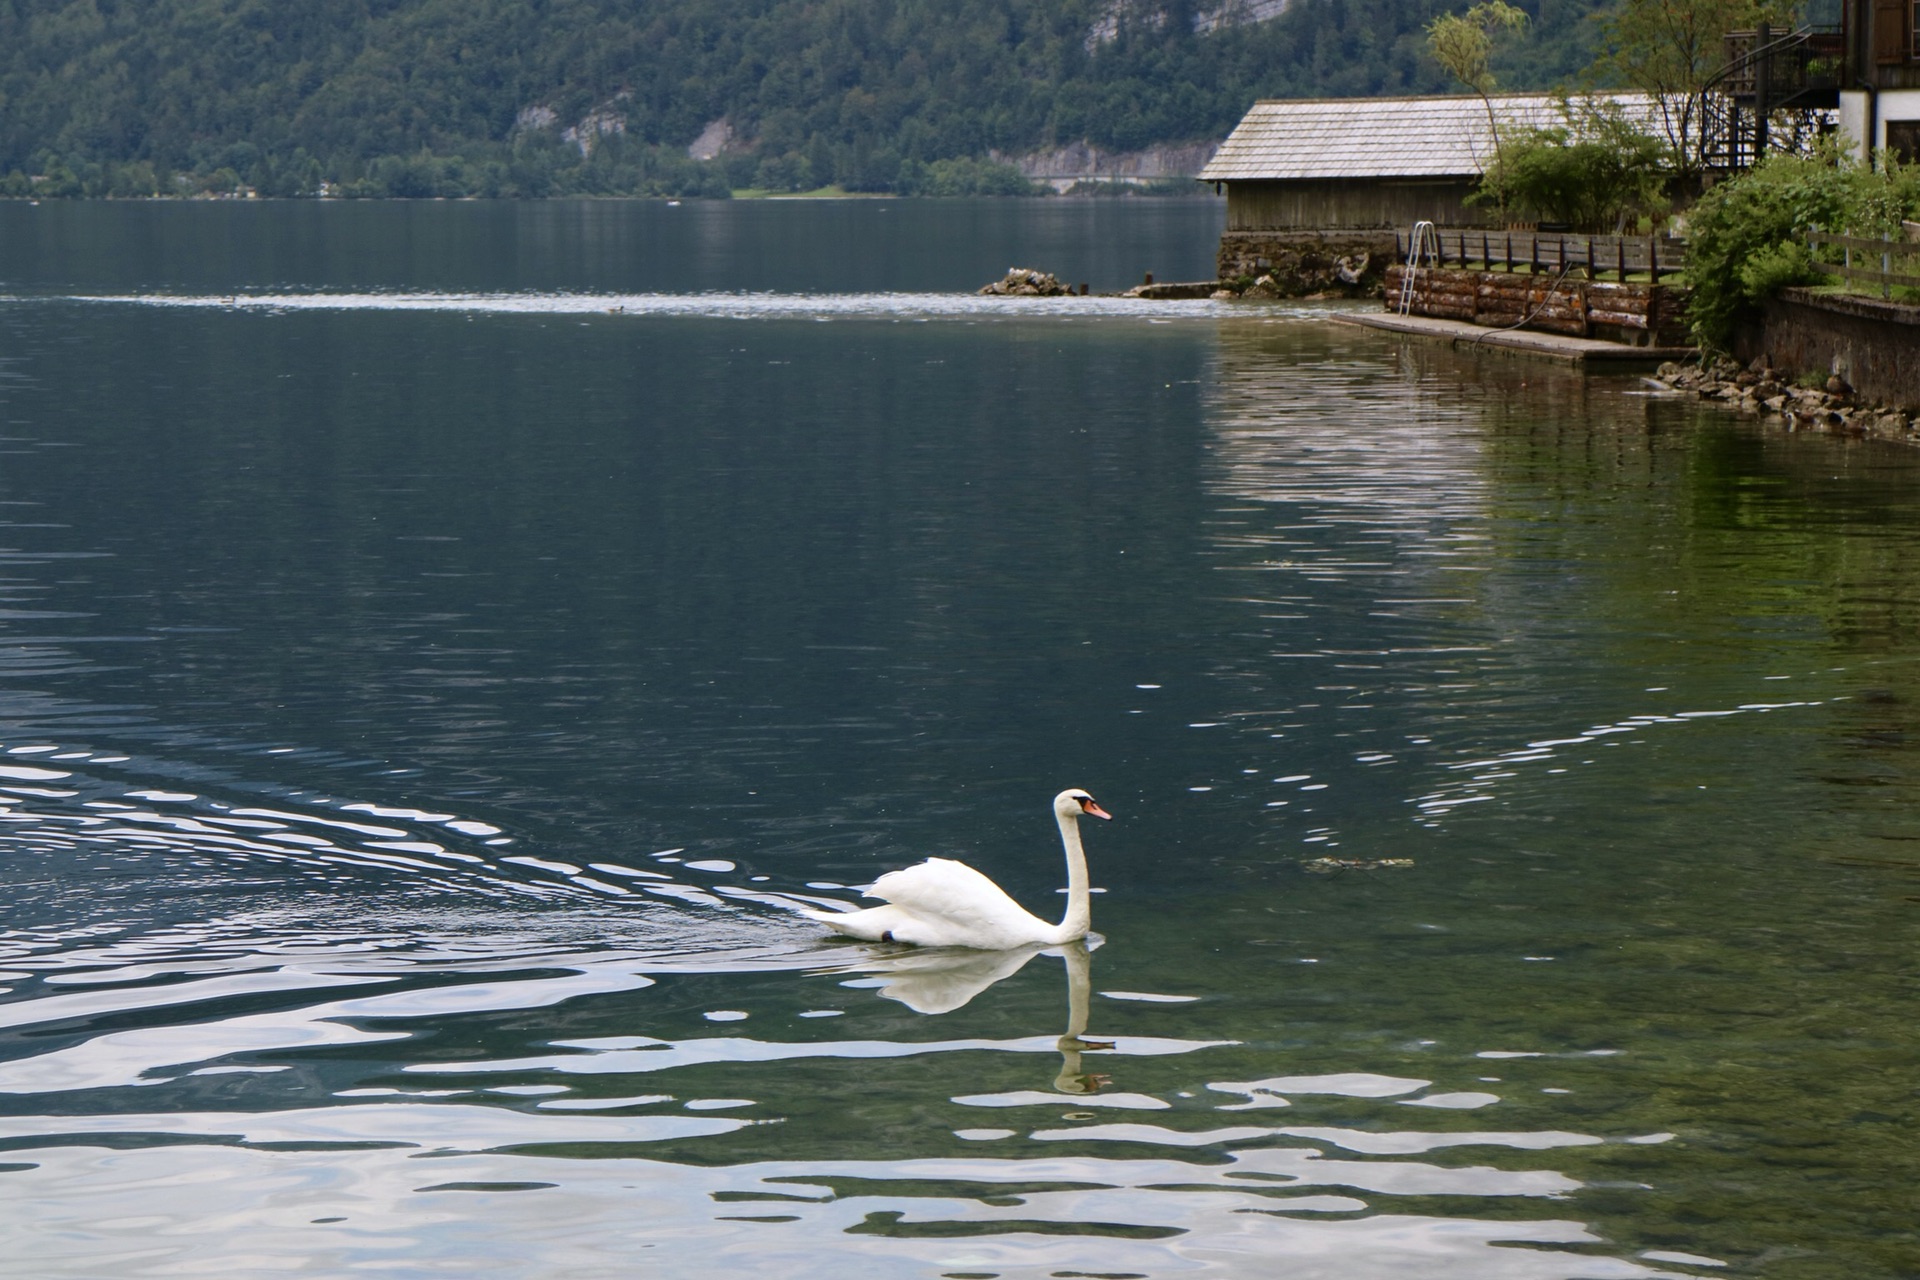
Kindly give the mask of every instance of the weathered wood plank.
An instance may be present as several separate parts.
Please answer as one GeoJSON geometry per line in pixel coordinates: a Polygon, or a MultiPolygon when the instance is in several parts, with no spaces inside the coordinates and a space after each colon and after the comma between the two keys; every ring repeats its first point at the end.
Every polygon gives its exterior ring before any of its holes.
{"type": "Polygon", "coordinates": [[[1839,276],[1850,281],[1857,280],[1881,284],[1920,287],[1920,277],[1859,267],[1849,267],[1842,264],[1815,263],[1815,269],[1827,274],[1839,276]]]}
{"type": "Polygon", "coordinates": [[[1896,253],[1920,253],[1920,246],[1909,241],[1837,235],[1823,232],[1809,232],[1807,236],[1810,247],[1829,246],[1869,251],[1875,253],[1889,252],[1896,253]]]}

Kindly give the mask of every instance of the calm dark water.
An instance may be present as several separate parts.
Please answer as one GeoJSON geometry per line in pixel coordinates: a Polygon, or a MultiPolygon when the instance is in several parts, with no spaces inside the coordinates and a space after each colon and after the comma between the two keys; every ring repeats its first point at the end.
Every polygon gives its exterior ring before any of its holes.
{"type": "Polygon", "coordinates": [[[964,292],[1019,261],[1105,287],[1208,272],[1219,207],[1202,201],[751,204],[0,206],[0,984],[0,1219],[19,1275],[617,1275],[1603,1278],[1730,1274],[1788,1278],[1916,1276],[1915,956],[1920,841],[1920,455],[1768,430],[1615,380],[1404,345],[1299,308],[1081,300],[992,306],[964,292]],[[1047,802],[1084,785],[1119,819],[1091,832],[1097,948],[985,957],[827,943],[788,909],[933,853],[968,859],[1046,915],[1062,875],[1047,802]]]}

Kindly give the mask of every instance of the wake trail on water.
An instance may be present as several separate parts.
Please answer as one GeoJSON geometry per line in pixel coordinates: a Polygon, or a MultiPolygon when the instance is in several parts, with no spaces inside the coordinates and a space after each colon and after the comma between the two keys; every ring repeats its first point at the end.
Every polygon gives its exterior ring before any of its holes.
{"type": "Polygon", "coordinates": [[[766,958],[807,948],[818,930],[792,913],[797,906],[822,901],[807,894],[737,883],[735,862],[683,857],[681,848],[615,853],[590,861],[554,856],[495,825],[455,813],[316,792],[247,797],[240,786],[185,789],[153,782],[181,772],[127,755],[38,743],[0,745],[0,865],[6,866],[16,895],[9,928],[0,931],[0,965],[28,977],[36,956],[68,953],[89,938],[127,937],[123,916],[154,909],[168,920],[139,931],[163,952],[205,947],[221,934],[251,950],[269,939],[319,952],[413,945],[431,936],[465,956],[545,953],[577,946],[670,958],[751,952],[766,958]],[[157,939],[176,932],[175,946],[157,939]]]}
{"type": "MultiPolygon", "coordinates": [[[[753,292],[641,293],[366,291],[362,292],[238,292],[226,295],[146,294],[68,295],[43,301],[284,314],[311,311],[431,312],[476,314],[745,319],[879,319],[900,321],[975,320],[1007,318],[1144,319],[1156,322],[1236,317],[1268,319],[1325,318],[1326,306],[1248,305],[1207,300],[1160,301],[1120,296],[1011,297],[953,293],[791,293],[753,292]]],[[[15,296],[5,301],[19,303],[37,300],[15,296]]]]}

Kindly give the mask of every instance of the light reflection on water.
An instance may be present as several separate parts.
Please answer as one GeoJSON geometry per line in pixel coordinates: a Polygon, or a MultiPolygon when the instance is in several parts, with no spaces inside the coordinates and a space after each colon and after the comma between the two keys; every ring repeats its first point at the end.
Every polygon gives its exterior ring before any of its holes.
{"type": "Polygon", "coordinates": [[[30,352],[5,474],[6,644],[0,648],[0,856],[13,898],[0,941],[0,1222],[40,1275],[344,1272],[556,1276],[770,1269],[786,1274],[1592,1277],[1698,1274],[1722,1261],[1786,1276],[1898,1274],[1891,1125],[1906,1047],[1908,687],[1912,466],[1830,441],[1770,441],[1553,370],[1471,366],[1285,312],[1052,300],[1010,308],[955,295],[672,295],[625,293],[160,295],[72,302],[72,289],[6,311],[30,352]],[[1043,797],[1086,782],[1119,817],[1092,849],[1100,946],[977,957],[826,942],[788,910],[930,852],[966,856],[1041,910],[1060,879],[1043,797]]]}
{"type": "MultiPolygon", "coordinates": [[[[1247,1273],[1270,1257],[1329,1258],[1327,1275],[1394,1274],[1556,1276],[1570,1273],[1539,1248],[1597,1243],[1585,1227],[1551,1217],[1479,1222],[1393,1210],[1418,1198],[1552,1202],[1580,1185],[1563,1173],[1419,1159],[1454,1148],[1540,1152],[1606,1141],[1576,1132],[1425,1131],[1395,1107],[1478,1108],[1499,1098],[1437,1089],[1431,1080],[1354,1072],[1241,1081],[1192,1077],[1197,1088],[1141,1093],[1125,1080],[1145,1060],[1201,1056],[1237,1042],[1147,1035],[1087,1039],[1097,957],[1083,947],[989,955],[825,944],[768,908],[772,893],[730,900],[723,870],[689,883],[635,879],[636,888],[686,891],[646,903],[557,859],[506,856],[514,837],[459,815],[322,797],[267,806],[126,783],[129,760],[33,744],[6,766],[5,846],[43,860],[67,854],[209,874],[226,889],[328,883],[387,900],[376,931],[299,902],[158,928],[97,922],[10,931],[1,957],[25,998],[0,1007],[0,1024],[40,1043],[0,1067],[0,1096],[43,1101],[0,1120],[0,1166],[32,1178],[9,1201],[10,1234],[44,1275],[398,1266],[406,1272],[485,1265],[490,1273],[581,1274],[642,1261],[675,1273],[712,1258],[804,1254],[792,1274],[880,1274],[915,1267],[1247,1273]],[[702,1143],[767,1131],[749,1149],[779,1148],[784,1127],[813,1124],[848,1086],[791,1081],[778,1069],[816,1061],[831,1070],[885,1059],[935,1069],[946,1085],[948,1139],[991,1155],[769,1160],[701,1157],[702,1143]],[[461,1023],[645,995],[676,976],[791,975],[770,1005],[703,1015],[768,1028],[764,1033],[568,1037],[537,1030],[546,1051],[491,1059],[440,1043],[461,1023]],[[1067,977],[1064,1023],[1010,1038],[941,1038],[939,1024],[874,1040],[795,1037],[815,1023],[794,1005],[882,997],[931,1016],[965,1008],[1040,959],[1067,977]],[[1226,1123],[1225,1112],[1311,1113],[1322,1097],[1364,1104],[1347,1125],[1226,1123]],[[982,1055],[1012,1060],[1015,1087],[976,1092],[982,1055]],[[180,1212],[179,1187],[220,1210],[180,1212]],[[503,918],[490,904],[516,900],[544,906],[503,918]]],[[[1579,1275],[1657,1275],[1639,1264],[1590,1259],[1579,1275]]],[[[1124,991],[1118,1003],[1161,1005],[1184,997],[1124,991]]]]}
{"type": "MultiPolygon", "coordinates": [[[[31,744],[6,769],[5,844],[42,862],[68,853],[175,868],[212,867],[231,890],[256,872],[422,900],[365,928],[294,903],[152,930],[108,924],[9,931],[3,959],[27,998],[0,1008],[6,1030],[38,1039],[32,1053],[0,1065],[0,1096],[60,1101],[0,1120],[6,1167],[32,1179],[10,1202],[10,1235],[45,1274],[167,1274],[176,1269],[484,1266],[536,1274],[580,1274],[639,1260],[668,1269],[803,1250],[805,1274],[882,1274],[901,1267],[1245,1272],[1267,1257],[1328,1257],[1329,1274],[1395,1274],[1418,1258],[1425,1274],[1560,1276],[1564,1265],[1500,1245],[1594,1245],[1588,1229],[1551,1217],[1476,1223],[1390,1211],[1399,1196],[1552,1201],[1579,1186],[1568,1174],[1420,1161],[1427,1152],[1467,1147],[1540,1152],[1604,1141],[1578,1132],[1424,1132],[1391,1109],[1460,1103],[1430,1080],[1363,1074],[1206,1081],[1170,1096],[1130,1091],[1122,1081],[1143,1058],[1200,1054],[1236,1043],[1142,1035],[1089,1041],[1093,959],[1086,948],[990,955],[822,945],[756,899],[728,901],[722,870],[694,884],[635,881],[694,893],[649,904],[646,917],[563,906],[605,903],[616,889],[556,860],[502,856],[517,843],[488,822],[331,797],[267,806],[126,783],[127,759],[31,744]],[[677,975],[795,972],[813,1002],[879,997],[934,1015],[965,1007],[1040,959],[1065,961],[1065,1027],[1007,1038],[940,1038],[939,1025],[891,1039],[786,1038],[806,1027],[791,1006],[724,1010],[725,1021],[775,1021],[768,1034],[552,1036],[541,1055],[435,1057],[453,1024],[642,993],[677,975]],[[879,1060],[948,1068],[950,1137],[993,1154],[916,1160],[891,1131],[871,1159],[706,1161],[700,1142],[779,1128],[808,1120],[776,1066],[879,1060]],[[1314,1097],[1368,1103],[1351,1126],[1228,1124],[1220,1113],[1304,1109],[1314,1097]],[[1023,1089],[968,1091],[981,1054],[1015,1058],[1023,1089]],[[487,904],[518,897],[548,908],[501,918],[487,904]],[[646,938],[645,952],[588,937],[600,929],[646,938]],[[352,1060],[370,1053],[398,1068],[368,1076],[352,1060]],[[178,1187],[219,1212],[181,1211],[178,1187]],[[1152,1111],[1163,1121],[1116,1121],[1115,1112],[1152,1111]],[[967,1111],[1015,1126],[985,1129],[967,1111]],[[666,1145],[680,1160],[640,1155],[666,1145]]],[[[1579,1274],[1656,1274],[1612,1261],[1579,1274]]],[[[1157,992],[1120,992],[1131,1005],[1180,1000],[1157,992]]]]}
{"type": "MultiPolygon", "coordinates": [[[[8,1117],[0,1139],[34,1176],[29,1194],[15,1198],[15,1236],[52,1275],[92,1273],[105,1262],[137,1271],[396,1265],[409,1270],[483,1263],[492,1273],[571,1274],[644,1261],[677,1273],[717,1249],[722,1257],[792,1256],[793,1274],[875,1274],[905,1266],[1167,1270],[1249,1274],[1276,1255],[1299,1257],[1308,1275],[1392,1275],[1417,1262],[1426,1275],[1569,1275],[1550,1255],[1501,1247],[1597,1244],[1583,1226],[1549,1216],[1478,1223],[1393,1210],[1424,1198],[1551,1203],[1579,1186],[1562,1173],[1413,1158],[1456,1147],[1543,1151],[1604,1141],[1576,1132],[1421,1131],[1390,1108],[1456,1103],[1425,1080],[1358,1073],[1210,1082],[1170,1098],[1128,1092],[1080,1069],[1090,1052],[1120,1072],[1146,1058],[1200,1054],[1221,1044],[1152,1037],[1086,1041],[1090,962],[1085,948],[1067,948],[1067,1033],[1002,1040],[795,1040],[707,1034],[677,1041],[636,1036],[551,1040],[552,1054],[487,1062],[462,1058],[403,1066],[394,1086],[325,1087],[325,1056],[377,1040],[432,1039],[455,1018],[555,1007],[564,1001],[655,986],[629,959],[547,955],[541,975],[341,997],[341,988],[396,982],[406,966],[389,954],[355,966],[348,946],[249,984],[200,977],[189,985],[195,999],[297,991],[323,977],[331,999],[293,1011],[94,1036],[68,1053],[45,1053],[0,1080],[0,1093],[148,1088],[130,1108],[8,1117]],[[703,1160],[700,1141],[806,1123],[822,1098],[797,1099],[765,1064],[908,1059],[962,1085],[983,1053],[1060,1064],[1017,1068],[1039,1087],[951,1098],[953,1138],[994,1145],[991,1156],[703,1160]],[[1356,1126],[1220,1124],[1219,1111],[1308,1110],[1316,1097],[1360,1102],[1356,1126]],[[296,1072],[323,1086],[328,1105],[262,1109],[244,1104],[296,1072]],[[219,1212],[172,1219],[155,1241],[153,1212],[183,1184],[220,1203],[219,1212]],[[749,1068],[755,1097],[701,1096],[702,1068],[749,1068]],[[972,1128],[960,1109],[987,1109],[1014,1129],[972,1128]],[[1108,1120],[1114,1109],[1164,1115],[1160,1123],[1108,1120]],[[668,1162],[642,1153],[661,1146],[681,1154],[668,1162]],[[457,1197],[458,1210],[416,1196],[457,1197]],[[746,1222],[769,1240],[732,1233],[746,1222]]],[[[945,962],[977,973],[977,956],[889,952],[824,970],[921,976],[945,962]]],[[[1650,1275],[1648,1267],[1588,1258],[1578,1275],[1650,1275]]],[[[33,1006],[53,1025],[91,1014],[48,998],[33,1006]]],[[[450,971],[447,952],[430,944],[410,963],[450,971]]],[[[1034,956],[1023,952],[991,976],[1006,979],[1034,956]]],[[[730,971],[721,959],[696,966],[706,976],[730,971]]]]}
{"type": "MultiPolygon", "coordinates": [[[[1316,1159],[1310,1150],[1245,1149],[1210,1167],[1168,1159],[970,1159],[751,1163],[718,1168],[658,1161],[623,1152],[589,1160],[434,1151],[430,1163],[321,1144],[293,1163],[243,1149],[187,1145],[167,1153],[168,1175],[227,1201],[220,1212],[163,1241],[153,1240],[150,1222],[119,1217],[145,1208],[140,1179],[152,1152],[119,1157],[82,1149],[53,1152],[40,1179],[42,1223],[89,1238],[84,1253],[58,1238],[43,1253],[50,1274],[84,1273],[102,1263],[164,1271],[182,1254],[261,1270],[387,1268],[526,1274],[598,1274],[642,1264],[666,1274],[772,1265],[796,1276],[926,1274],[965,1270],[1038,1277],[1066,1271],[1252,1274],[1276,1255],[1296,1259],[1302,1276],[1473,1275],[1505,1280],[1569,1274],[1560,1247],[1597,1243],[1579,1223],[1562,1219],[1450,1224],[1390,1212],[1358,1217],[1361,1201],[1347,1194],[1315,1194],[1325,1178],[1344,1188],[1355,1167],[1316,1159]],[[72,1220],[62,1209],[83,1199],[114,1225],[72,1220]]],[[[1549,1197],[1562,1188],[1551,1176],[1523,1182],[1474,1168],[1423,1180],[1409,1167],[1404,1191],[1482,1197],[1549,1197]]],[[[1671,1275],[1647,1265],[1590,1257],[1577,1266],[1583,1277],[1671,1275]]],[[[302,1144],[316,1136],[295,1120],[277,1131],[302,1144]]],[[[504,1140],[527,1136],[496,1120],[492,1131],[504,1140]]]]}

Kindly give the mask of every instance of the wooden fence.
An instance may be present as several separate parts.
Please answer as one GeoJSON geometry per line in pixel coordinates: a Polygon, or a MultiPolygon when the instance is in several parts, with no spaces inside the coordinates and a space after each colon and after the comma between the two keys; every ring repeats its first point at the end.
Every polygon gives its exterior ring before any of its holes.
{"type": "MultiPolygon", "coordinates": [[[[1645,275],[1652,284],[1685,268],[1685,244],[1657,237],[1587,236],[1554,233],[1453,229],[1431,229],[1425,234],[1420,266],[1495,268],[1562,275],[1580,272],[1589,281],[1611,275],[1621,283],[1636,275],[1645,275]]],[[[1396,232],[1396,261],[1405,264],[1411,252],[1408,233],[1396,232]]]]}
{"type": "Polygon", "coordinates": [[[1890,237],[1876,239],[1830,234],[1815,231],[1808,234],[1807,241],[1810,252],[1816,257],[1816,269],[1840,277],[1849,284],[1860,282],[1880,285],[1881,297],[1890,301],[1892,288],[1898,286],[1920,289],[1920,276],[1895,272],[1893,268],[1895,258],[1920,261],[1920,244],[1894,240],[1890,237]],[[1822,248],[1840,250],[1840,261],[1834,262],[1820,258],[1822,248]],[[1877,267],[1855,266],[1856,257],[1876,263],[1877,267]]]}

